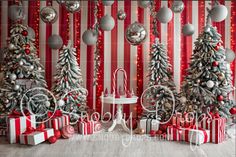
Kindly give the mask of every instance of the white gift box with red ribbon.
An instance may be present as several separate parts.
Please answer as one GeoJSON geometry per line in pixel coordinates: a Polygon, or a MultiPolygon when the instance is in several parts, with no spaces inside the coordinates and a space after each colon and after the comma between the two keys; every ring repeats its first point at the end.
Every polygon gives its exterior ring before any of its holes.
{"type": "Polygon", "coordinates": [[[50,128],[46,128],[48,129],[45,129],[41,131],[35,131],[31,133],[27,134],[21,134],[20,137],[20,143],[23,144],[32,145],[36,145],[41,143],[47,140],[52,136],[54,136],[54,129],[50,128]]]}
{"type": "Polygon", "coordinates": [[[83,135],[87,135],[95,133],[94,132],[94,121],[86,120],[81,120],[83,121],[79,121],[78,124],[78,133],[83,135]]]}
{"type": "Polygon", "coordinates": [[[13,117],[9,117],[8,119],[7,130],[7,134],[9,143],[15,143],[19,142],[20,134],[21,134],[26,131],[26,128],[29,127],[34,127],[35,129],[36,125],[36,120],[34,115],[30,115],[32,116],[27,116],[13,117]]]}
{"type": "Polygon", "coordinates": [[[180,141],[181,139],[181,134],[180,129],[174,126],[168,126],[167,129],[167,140],[172,141],[180,141]]]}
{"type": "Polygon", "coordinates": [[[210,142],[216,143],[217,144],[223,142],[225,139],[225,135],[226,119],[224,118],[212,118],[214,119],[209,118],[206,118],[202,119],[199,123],[199,127],[210,130],[210,142]]]}
{"type": "Polygon", "coordinates": [[[46,127],[56,129],[54,130],[59,130],[63,128],[65,126],[70,124],[70,120],[69,115],[61,115],[63,116],[53,118],[46,122],[46,127]]]}

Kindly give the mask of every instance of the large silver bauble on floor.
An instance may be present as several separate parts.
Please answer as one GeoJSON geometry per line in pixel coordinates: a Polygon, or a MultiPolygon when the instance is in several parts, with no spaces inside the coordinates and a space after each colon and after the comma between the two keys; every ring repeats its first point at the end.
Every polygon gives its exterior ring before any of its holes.
{"type": "Polygon", "coordinates": [[[87,45],[95,45],[97,41],[97,32],[96,34],[95,30],[90,29],[88,30],[87,30],[83,33],[82,38],[83,42],[87,45]]]}
{"type": "Polygon", "coordinates": [[[135,45],[135,46],[140,44],[144,42],[147,36],[147,32],[144,26],[141,24],[137,22],[132,23],[131,26],[130,24],[126,30],[126,39],[131,45],[135,45]]]}
{"type": "Polygon", "coordinates": [[[107,14],[108,15],[103,16],[100,21],[100,26],[102,30],[106,31],[110,31],[114,28],[115,24],[114,18],[111,16],[107,14]]]}
{"type": "Polygon", "coordinates": [[[61,36],[55,34],[51,35],[48,39],[48,44],[51,49],[60,49],[61,48],[63,44],[63,40],[62,40],[61,36]]]}
{"type": "Polygon", "coordinates": [[[194,34],[195,30],[193,25],[188,23],[184,25],[182,29],[182,33],[186,36],[190,36],[194,34]]]}
{"type": "Polygon", "coordinates": [[[175,1],[172,3],[172,7],[171,8],[174,13],[181,13],[182,12],[184,8],[184,4],[183,1],[175,1]]]}
{"type": "Polygon", "coordinates": [[[15,21],[24,19],[24,16],[23,7],[18,5],[11,5],[8,10],[8,15],[11,20],[15,21]]]}
{"type": "Polygon", "coordinates": [[[223,5],[216,5],[211,9],[210,14],[210,16],[212,20],[216,22],[220,22],[226,19],[227,15],[228,15],[228,11],[226,7],[223,5]]]}
{"type": "Polygon", "coordinates": [[[80,9],[80,2],[78,1],[73,1],[67,0],[65,3],[66,10],[70,12],[70,13],[74,13],[79,11],[80,9]]]}
{"type": "Polygon", "coordinates": [[[52,7],[51,6],[47,6],[43,8],[42,8],[40,12],[40,16],[43,22],[51,24],[55,22],[56,22],[56,21],[58,17],[57,11],[52,7]]]}
{"type": "Polygon", "coordinates": [[[162,23],[168,23],[172,18],[172,13],[171,9],[164,6],[164,7],[161,8],[157,13],[157,19],[162,23]]]}

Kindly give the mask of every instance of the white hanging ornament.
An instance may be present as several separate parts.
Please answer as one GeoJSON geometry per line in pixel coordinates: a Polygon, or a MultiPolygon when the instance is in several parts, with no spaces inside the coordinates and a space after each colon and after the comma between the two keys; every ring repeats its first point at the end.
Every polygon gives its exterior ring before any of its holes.
{"type": "Polygon", "coordinates": [[[126,16],[126,13],[121,9],[120,9],[117,14],[117,19],[120,20],[125,20],[126,16]]]}
{"type": "Polygon", "coordinates": [[[10,43],[8,46],[8,49],[11,50],[15,50],[16,48],[14,44],[10,43]]]}
{"type": "Polygon", "coordinates": [[[184,4],[183,1],[175,1],[172,3],[172,7],[171,8],[174,13],[181,13],[182,12],[184,8],[184,4]]]}
{"type": "Polygon", "coordinates": [[[34,66],[32,64],[29,68],[30,71],[34,70],[34,66]]]}
{"type": "Polygon", "coordinates": [[[186,36],[190,36],[194,34],[195,30],[193,25],[188,23],[184,25],[182,29],[182,33],[186,36]]]}
{"type": "Polygon", "coordinates": [[[13,81],[15,81],[17,78],[16,74],[12,73],[10,76],[10,80],[13,81]]]}
{"type": "Polygon", "coordinates": [[[150,0],[139,0],[138,2],[138,6],[142,8],[147,8],[150,4],[150,0]]]}
{"type": "Polygon", "coordinates": [[[235,58],[235,54],[231,49],[227,48],[224,50],[226,51],[225,54],[225,60],[229,63],[233,62],[235,58]]]}
{"type": "Polygon", "coordinates": [[[22,10],[24,10],[22,6],[16,5],[11,5],[8,10],[8,15],[9,17],[12,21],[23,20],[25,15],[24,16],[24,11],[22,10]]]}
{"type": "Polygon", "coordinates": [[[52,49],[60,49],[62,47],[63,43],[63,41],[60,35],[52,34],[54,35],[52,35],[49,37],[47,42],[49,47],[52,49]]]}
{"type": "Polygon", "coordinates": [[[208,88],[213,88],[215,84],[212,80],[209,80],[209,82],[208,80],[206,84],[208,88]]]}
{"type": "Polygon", "coordinates": [[[102,4],[105,6],[111,6],[114,2],[114,0],[102,0],[102,4]]]}
{"type": "Polygon", "coordinates": [[[20,60],[19,63],[20,67],[21,66],[24,64],[22,60],[20,60]]]}
{"type": "Polygon", "coordinates": [[[14,87],[14,90],[17,91],[20,89],[20,86],[16,84],[14,87]]]}
{"type": "Polygon", "coordinates": [[[110,31],[114,28],[115,24],[114,18],[111,16],[107,14],[108,15],[103,16],[100,21],[100,26],[102,30],[106,31],[110,31]]]}
{"type": "Polygon", "coordinates": [[[87,30],[83,33],[82,38],[83,42],[87,45],[95,45],[97,41],[97,32],[96,34],[95,30],[90,29],[88,30],[87,30]]]}
{"type": "Polygon", "coordinates": [[[77,0],[78,1],[74,0],[73,1],[67,0],[65,3],[66,10],[70,12],[70,13],[74,13],[79,11],[80,9],[80,2],[77,0]]]}
{"type": "Polygon", "coordinates": [[[135,46],[140,44],[144,42],[147,37],[147,32],[145,27],[141,24],[137,22],[133,22],[135,23],[130,24],[126,30],[126,39],[131,45],[135,45],[135,46]]]}
{"type": "Polygon", "coordinates": [[[59,105],[60,107],[65,105],[65,101],[61,99],[56,103],[58,103],[58,107],[59,105]]]}
{"type": "Polygon", "coordinates": [[[47,6],[43,8],[42,8],[40,12],[40,16],[43,22],[51,24],[55,22],[56,22],[56,21],[58,17],[57,11],[52,7],[51,6],[47,6]]]}
{"type": "Polygon", "coordinates": [[[172,18],[172,13],[171,9],[164,6],[164,7],[161,8],[157,13],[157,19],[162,23],[168,23],[172,18]]]}
{"type": "Polygon", "coordinates": [[[226,18],[228,14],[228,12],[227,8],[223,5],[216,5],[210,10],[210,14],[209,14],[212,20],[216,22],[220,22],[226,19],[226,18]]]}

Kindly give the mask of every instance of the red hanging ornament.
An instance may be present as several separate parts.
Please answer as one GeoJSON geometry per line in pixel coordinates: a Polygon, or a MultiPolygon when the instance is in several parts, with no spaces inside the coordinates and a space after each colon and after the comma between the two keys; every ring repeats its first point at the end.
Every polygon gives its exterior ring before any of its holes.
{"type": "Polygon", "coordinates": [[[218,51],[220,48],[220,46],[216,45],[215,47],[215,51],[216,49],[218,51]]]}
{"type": "Polygon", "coordinates": [[[73,96],[72,95],[71,91],[70,93],[68,93],[69,96],[73,96]]]}
{"type": "Polygon", "coordinates": [[[222,46],[222,44],[220,41],[218,44],[217,42],[217,46],[220,46],[218,47],[222,46]]]}
{"type": "Polygon", "coordinates": [[[21,34],[24,36],[27,36],[28,34],[28,33],[25,29],[24,32],[23,30],[21,34]]]}
{"type": "Polygon", "coordinates": [[[217,98],[218,101],[223,101],[224,99],[225,98],[221,95],[220,94],[217,98]]]}
{"type": "Polygon", "coordinates": [[[61,132],[58,130],[54,130],[54,135],[58,140],[61,136],[61,132]]]}
{"type": "Polygon", "coordinates": [[[229,110],[229,111],[232,115],[236,114],[236,107],[234,107],[229,110]]]}
{"type": "Polygon", "coordinates": [[[78,107],[82,106],[80,105],[82,104],[77,104],[78,107]]]}
{"type": "Polygon", "coordinates": [[[213,67],[216,67],[220,64],[216,61],[213,61],[212,64],[213,67]]]}
{"type": "Polygon", "coordinates": [[[64,101],[67,101],[68,99],[68,97],[66,97],[65,96],[64,101]]]}
{"type": "Polygon", "coordinates": [[[56,142],[57,140],[58,139],[54,136],[53,136],[48,139],[48,140],[50,144],[52,144],[56,142]]]}
{"type": "Polygon", "coordinates": [[[25,49],[25,52],[28,56],[30,54],[30,50],[29,49],[25,49]]]}

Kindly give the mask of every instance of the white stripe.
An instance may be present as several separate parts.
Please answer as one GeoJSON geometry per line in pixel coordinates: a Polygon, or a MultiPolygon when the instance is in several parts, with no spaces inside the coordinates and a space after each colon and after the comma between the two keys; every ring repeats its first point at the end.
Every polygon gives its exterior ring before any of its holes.
{"type": "MultiPolygon", "coordinates": [[[[70,13],[69,16],[69,41],[70,39],[72,43],[74,46],[74,40],[73,36],[75,29],[74,31],[73,22],[73,15],[75,14],[70,13]]],[[[68,43],[63,43],[66,44],[68,43]]]]}
{"type": "MultiPolygon", "coordinates": [[[[46,49],[46,41],[47,43],[46,34],[46,25],[41,19],[40,17],[39,26],[39,46],[40,52],[39,56],[40,58],[41,64],[45,67],[46,49]]],[[[44,7],[46,6],[46,1],[40,1],[40,10],[44,7]]]]}
{"type": "MultiPolygon", "coordinates": [[[[161,33],[160,31],[161,35],[161,41],[167,48],[167,43],[168,45],[167,41],[168,31],[167,32],[168,26],[168,24],[162,24],[161,22],[161,33]]],[[[161,7],[166,6],[167,7],[168,6],[168,2],[166,1],[161,1],[161,7]]]]}
{"type": "MultiPolygon", "coordinates": [[[[195,32],[192,37],[192,47],[194,50],[194,43],[196,40],[198,36],[199,31],[198,33],[198,26],[199,28],[198,23],[198,18],[199,20],[198,13],[198,1],[192,1],[192,24],[194,25],[195,31],[195,32]]],[[[191,54],[193,52],[192,50],[191,54]]]]}
{"type": "MultiPolygon", "coordinates": [[[[25,20],[24,18],[23,23],[25,25],[28,25],[28,3],[30,2],[26,1],[22,1],[24,2],[22,4],[25,16],[25,20]]],[[[33,14],[32,12],[31,14],[33,14]]]]}
{"type": "MultiPolygon", "coordinates": [[[[225,28],[229,28],[229,27],[231,23],[231,1],[225,1],[225,6],[227,7],[228,11],[228,15],[225,21],[225,28]]],[[[222,41],[226,44],[225,45],[226,48],[230,48],[231,46],[231,31],[229,29],[225,29],[225,41],[222,41]]]]}
{"type": "Polygon", "coordinates": [[[7,15],[8,11],[8,1],[2,1],[1,4],[2,2],[1,9],[1,45],[2,47],[6,47],[7,45],[8,29],[8,13],[7,15]]]}
{"type": "Polygon", "coordinates": [[[80,67],[83,75],[82,75],[85,89],[86,87],[86,79],[87,73],[86,69],[87,53],[87,45],[85,44],[84,43],[82,39],[83,31],[84,33],[87,29],[87,16],[88,18],[87,8],[88,2],[86,1],[81,1],[81,24],[80,22],[81,28],[80,47],[81,47],[80,56],[80,67]]]}
{"type": "Polygon", "coordinates": [[[181,52],[181,15],[179,14],[175,14],[174,17],[174,33],[175,31],[174,36],[174,67],[173,65],[174,71],[174,79],[178,92],[180,89],[180,72],[181,68],[180,64],[181,52]]]}

